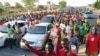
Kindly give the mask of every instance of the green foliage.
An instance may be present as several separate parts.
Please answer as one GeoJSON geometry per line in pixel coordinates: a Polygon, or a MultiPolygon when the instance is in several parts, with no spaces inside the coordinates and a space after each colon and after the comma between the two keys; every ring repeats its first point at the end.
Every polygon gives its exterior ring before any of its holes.
{"type": "Polygon", "coordinates": [[[0,9],[0,13],[2,13],[4,11],[1,7],[0,9]]]}
{"type": "Polygon", "coordinates": [[[0,3],[0,8],[3,8],[3,6],[1,2],[0,3]]]}
{"type": "Polygon", "coordinates": [[[15,7],[18,8],[23,8],[23,6],[17,2],[16,1],[15,7]]]}
{"type": "Polygon", "coordinates": [[[100,9],[100,0],[97,0],[93,5],[94,8],[99,9],[100,9]]]}
{"type": "Polygon", "coordinates": [[[47,1],[47,4],[51,4],[51,2],[49,1],[47,1]]]}
{"type": "Polygon", "coordinates": [[[11,7],[10,3],[6,2],[4,4],[4,8],[6,9],[11,7]]]}
{"type": "Polygon", "coordinates": [[[67,2],[63,0],[59,2],[59,6],[62,8],[65,8],[67,3],[65,3],[67,2]]]}
{"type": "Polygon", "coordinates": [[[37,0],[22,0],[22,2],[26,5],[24,6],[28,9],[31,9],[34,4],[34,2],[37,0]]]}
{"type": "Polygon", "coordinates": [[[0,12],[1,14],[4,10],[2,3],[0,1],[0,12]]]}

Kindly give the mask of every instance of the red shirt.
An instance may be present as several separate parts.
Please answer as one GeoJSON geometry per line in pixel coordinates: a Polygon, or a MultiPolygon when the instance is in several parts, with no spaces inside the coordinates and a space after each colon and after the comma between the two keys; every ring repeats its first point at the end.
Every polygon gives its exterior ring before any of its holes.
{"type": "Polygon", "coordinates": [[[56,29],[59,31],[61,31],[61,28],[58,26],[56,26],[56,29]]]}
{"type": "Polygon", "coordinates": [[[35,24],[38,24],[39,22],[39,20],[37,18],[35,21],[35,24]]]}
{"type": "Polygon", "coordinates": [[[98,51],[99,46],[98,48],[99,37],[100,37],[98,34],[94,36],[90,33],[88,35],[87,33],[86,40],[88,43],[87,47],[87,51],[98,51]]]}
{"type": "MultiPolygon", "coordinates": [[[[61,49],[59,52],[59,56],[67,56],[64,50],[65,49],[61,49]]],[[[74,56],[74,55],[70,49],[68,55],[69,56],[74,56]]]]}
{"type": "Polygon", "coordinates": [[[32,18],[30,18],[29,21],[29,23],[33,24],[32,23],[32,18]]]}
{"type": "Polygon", "coordinates": [[[68,19],[71,19],[73,17],[70,15],[69,14],[68,19]]]}
{"type": "Polygon", "coordinates": [[[100,43],[100,34],[98,34],[99,40],[100,43]]]}
{"type": "Polygon", "coordinates": [[[55,52],[57,56],[68,56],[66,55],[70,56],[74,56],[74,52],[73,54],[71,48],[70,47],[67,55],[65,52],[65,50],[60,48],[61,47],[61,43],[60,42],[62,41],[58,40],[60,41],[57,41],[56,46],[56,52],[55,52]]]}
{"type": "Polygon", "coordinates": [[[55,52],[51,53],[53,54],[48,54],[45,52],[36,50],[35,48],[30,47],[30,50],[34,53],[39,56],[56,56],[55,52]]]}
{"type": "MultiPolygon", "coordinates": [[[[53,52],[50,54],[48,54],[44,51],[45,52],[37,50],[34,48],[30,47],[29,49],[34,53],[39,56],[66,56],[65,53],[66,52],[62,49],[60,49],[60,42],[62,41],[58,40],[56,41],[55,39],[56,43],[56,47],[55,47],[53,52]]],[[[74,56],[72,52],[71,53],[71,48],[68,53],[69,53],[69,56],[74,56]]]]}
{"type": "MultiPolygon", "coordinates": [[[[54,50],[51,54],[47,54],[45,51],[41,51],[34,49],[36,48],[30,47],[29,46],[30,51],[39,56],[56,56],[55,52],[54,50]]],[[[47,33],[44,37],[44,40],[50,35],[48,34],[47,33]]]]}
{"type": "Polygon", "coordinates": [[[1,22],[0,21],[0,25],[3,25],[5,23],[1,22]]]}

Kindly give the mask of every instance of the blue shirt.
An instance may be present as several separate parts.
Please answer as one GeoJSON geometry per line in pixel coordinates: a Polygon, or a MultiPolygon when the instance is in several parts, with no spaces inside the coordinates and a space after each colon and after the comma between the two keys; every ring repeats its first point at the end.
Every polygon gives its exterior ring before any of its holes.
{"type": "Polygon", "coordinates": [[[71,37],[69,41],[70,43],[70,45],[76,45],[74,46],[78,45],[78,38],[76,36],[72,36],[74,37],[71,37]]]}

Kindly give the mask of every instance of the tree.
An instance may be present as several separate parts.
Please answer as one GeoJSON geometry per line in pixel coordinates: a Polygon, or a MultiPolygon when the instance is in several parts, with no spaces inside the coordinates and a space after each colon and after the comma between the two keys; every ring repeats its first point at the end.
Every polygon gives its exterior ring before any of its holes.
{"type": "Polygon", "coordinates": [[[65,8],[67,3],[65,3],[67,2],[63,0],[59,2],[59,6],[62,8],[65,8]]]}
{"type": "Polygon", "coordinates": [[[16,2],[15,7],[18,8],[23,8],[23,7],[20,3],[16,2]]]}
{"type": "Polygon", "coordinates": [[[37,0],[22,0],[22,1],[25,5],[25,6],[28,10],[32,8],[34,4],[34,2],[37,0]]]}
{"type": "Polygon", "coordinates": [[[0,1],[0,15],[4,10],[2,3],[0,1]]]}
{"type": "Polygon", "coordinates": [[[57,5],[54,3],[51,4],[51,5],[53,9],[57,8],[57,5]]]}
{"type": "Polygon", "coordinates": [[[6,9],[11,7],[10,3],[6,2],[4,4],[4,8],[6,9]]]}
{"type": "Polygon", "coordinates": [[[32,10],[34,3],[38,1],[36,0],[23,0],[21,1],[25,4],[25,8],[28,10],[28,14],[30,14],[32,10]]]}
{"type": "Polygon", "coordinates": [[[100,0],[97,0],[93,5],[94,8],[99,9],[100,9],[100,0]]]}
{"type": "Polygon", "coordinates": [[[4,11],[1,7],[0,9],[0,13],[2,13],[4,11]]]}
{"type": "Polygon", "coordinates": [[[50,1],[46,1],[48,2],[46,3],[50,5],[52,3],[50,1]]]}
{"type": "Polygon", "coordinates": [[[0,3],[0,8],[3,8],[3,6],[1,2],[0,3]]]}

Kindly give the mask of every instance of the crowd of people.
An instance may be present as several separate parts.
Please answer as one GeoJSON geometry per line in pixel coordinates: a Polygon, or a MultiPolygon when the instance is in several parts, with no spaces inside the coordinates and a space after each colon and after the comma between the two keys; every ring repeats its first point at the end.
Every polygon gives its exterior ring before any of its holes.
{"type": "Polygon", "coordinates": [[[39,56],[77,56],[79,52],[79,46],[83,44],[86,44],[86,49],[85,54],[86,52],[87,56],[97,56],[99,52],[99,45],[100,39],[100,35],[97,31],[96,27],[94,26],[91,27],[91,24],[89,23],[87,18],[83,18],[85,17],[80,13],[70,14],[65,13],[61,16],[60,17],[62,18],[57,19],[55,16],[55,20],[53,24],[53,27],[49,33],[48,33],[50,40],[53,40],[49,42],[45,45],[45,50],[43,51],[39,51],[34,48],[30,46],[29,46],[28,42],[24,39],[21,40],[25,43],[25,44],[31,51],[39,56]]]}
{"type": "MultiPolygon", "coordinates": [[[[22,20],[26,21],[24,20],[28,21],[27,26],[25,29],[27,29],[26,32],[28,29],[28,27],[32,25],[37,24],[37,20],[36,22],[37,19],[39,21],[41,17],[42,18],[44,16],[46,16],[46,14],[52,14],[50,13],[43,13],[39,14],[36,14],[32,15],[34,14],[27,15],[13,16],[7,18],[3,18],[0,22],[0,26],[2,26],[4,23],[12,21],[16,21],[14,25],[13,26],[9,24],[8,23],[7,30],[7,34],[8,36],[6,40],[6,47],[8,45],[10,49],[10,50],[17,47],[20,47],[20,43],[19,45],[21,39],[24,35],[21,28],[20,29],[20,25],[16,22],[19,20],[20,20],[24,21],[22,20]],[[36,23],[31,23],[34,22],[36,23]]],[[[40,22],[38,22],[38,23],[39,23],[40,22]]]]}
{"type": "Polygon", "coordinates": [[[21,47],[20,46],[19,42],[20,44],[20,40],[23,35],[21,29],[20,30],[19,26],[17,22],[15,22],[15,25],[11,26],[9,23],[7,27],[7,32],[8,38],[6,40],[7,42],[6,43],[7,45],[5,46],[9,45],[7,46],[11,49],[10,50],[17,47],[21,47]]]}
{"type": "MultiPolygon", "coordinates": [[[[38,20],[41,20],[42,17],[47,15],[48,14],[55,14],[54,21],[52,24],[52,30],[51,28],[50,32],[47,33],[47,37],[49,34],[49,40],[52,40],[48,42],[47,42],[45,46],[45,50],[43,51],[36,50],[33,46],[32,48],[25,39],[20,40],[23,41],[25,44],[31,51],[39,56],[77,56],[79,52],[79,46],[83,44],[86,44],[86,52],[87,56],[97,56],[99,51],[99,47],[100,37],[99,33],[97,33],[97,30],[95,26],[91,27],[91,24],[89,23],[87,18],[83,18],[85,17],[80,13],[79,12],[73,13],[60,13],[54,12],[56,13],[51,13],[35,15],[38,20]]],[[[16,35],[13,37],[18,36],[19,38],[21,33],[18,27],[17,22],[14,24],[16,24],[12,29],[11,27],[8,23],[8,28],[7,30],[8,34],[9,38],[8,36],[9,44],[10,48],[12,48],[13,44],[18,44],[19,46],[18,42],[19,44],[19,39],[16,39],[14,41],[16,40],[16,43],[13,43],[12,40],[12,35],[16,35]]],[[[10,19],[9,20],[20,19],[29,19],[29,23],[33,24],[32,23],[33,20],[32,19],[33,14],[32,13],[30,18],[30,15],[26,15],[25,17],[25,15],[18,17],[20,16],[16,17],[9,17],[14,19],[10,19]]],[[[2,22],[7,22],[8,20],[8,19],[6,19],[2,22]]]]}

